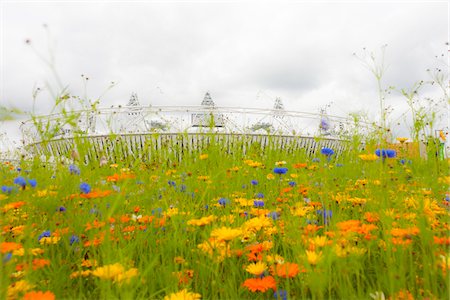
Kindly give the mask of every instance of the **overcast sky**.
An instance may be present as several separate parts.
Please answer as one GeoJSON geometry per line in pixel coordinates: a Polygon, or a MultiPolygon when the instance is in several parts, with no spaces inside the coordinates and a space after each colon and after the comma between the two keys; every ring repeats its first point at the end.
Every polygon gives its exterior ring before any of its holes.
{"type": "MultiPolygon", "coordinates": [[[[447,54],[449,35],[449,7],[447,1],[399,2],[370,3],[364,2],[272,2],[146,2],[98,2],[74,1],[64,3],[60,1],[2,1],[1,6],[1,105],[14,106],[26,111],[32,110],[32,91],[36,86],[44,89],[37,101],[38,113],[49,113],[53,99],[45,90],[47,85],[57,89],[57,83],[43,60],[36,53],[47,59],[54,55],[56,70],[62,82],[73,95],[83,96],[85,92],[82,75],[88,76],[87,97],[98,98],[113,81],[117,84],[101,98],[101,106],[126,104],[132,92],[136,92],[142,105],[198,105],[208,90],[217,106],[272,107],[275,97],[281,97],[286,109],[314,112],[332,102],[328,112],[337,115],[345,115],[350,112],[363,111],[375,119],[379,113],[375,78],[352,53],[362,56],[364,47],[378,55],[383,44],[387,44],[385,60],[389,67],[384,78],[384,84],[398,88],[410,88],[417,80],[430,80],[425,69],[443,66],[435,59],[435,55],[447,54]]],[[[394,116],[399,116],[407,110],[404,99],[395,90],[386,102],[394,108],[394,116]]],[[[429,87],[423,91],[436,98],[440,91],[429,87]]],[[[4,132],[11,125],[1,124],[4,132]]]]}

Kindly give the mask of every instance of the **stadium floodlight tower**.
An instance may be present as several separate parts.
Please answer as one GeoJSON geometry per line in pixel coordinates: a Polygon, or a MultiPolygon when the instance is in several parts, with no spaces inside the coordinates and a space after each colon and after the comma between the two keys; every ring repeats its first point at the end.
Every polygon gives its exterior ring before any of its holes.
{"type": "Polygon", "coordinates": [[[215,104],[211,97],[210,93],[207,91],[201,103],[201,107],[199,111],[191,114],[191,118],[192,128],[195,128],[199,130],[203,128],[209,128],[217,130],[223,129],[225,126],[225,122],[223,114],[217,112],[215,104]]]}

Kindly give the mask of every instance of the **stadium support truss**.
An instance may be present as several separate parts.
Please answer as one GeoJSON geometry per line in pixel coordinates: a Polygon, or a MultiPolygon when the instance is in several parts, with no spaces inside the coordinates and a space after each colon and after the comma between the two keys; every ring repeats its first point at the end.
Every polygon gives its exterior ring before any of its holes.
{"type": "Polygon", "coordinates": [[[241,143],[244,149],[257,145],[263,150],[269,147],[282,148],[292,152],[302,149],[312,155],[324,147],[332,147],[338,154],[346,148],[346,133],[369,130],[369,124],[354,124],[349,118],[286,110],[278,98],[273,109],[240,108],[234,107],[217,107],[207,92],[201,106],[141,106],[134,93],[127,105],[108,108],[74,111],[69,116],[60,114],[47,115],[23,123],[21,127],[27,151],[33,155],[60,157],[69,157],[71,152],[82,144],[86,150],[83,154],[87,160],[97,159],[103,156],[112,161],[130,158],[148,159],[165,149],[172,153],[199,150],[213,141],[223,142],[224,147],[229,149],[234,143],[241,143]]]}

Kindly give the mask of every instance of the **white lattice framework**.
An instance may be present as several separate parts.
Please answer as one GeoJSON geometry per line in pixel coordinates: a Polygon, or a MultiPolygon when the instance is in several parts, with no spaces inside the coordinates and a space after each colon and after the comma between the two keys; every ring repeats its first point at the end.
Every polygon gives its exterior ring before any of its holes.
{"type": "Polygon", "coordinates": [[[98,157],[101,152],[113,157],[114,141],[122,140],[129,144],[128,149],[122,149],[118,155],[115,151],[115,155],[142,157],[145,145],[152,144],[152,151],[156,151],[163,144],[171,143],[182,144],[182,147],[196,147],[206,140],[210,139],[212,134],[230,142],[245,139],[250,143],[257,142],[264,145],[269,136],[272,141],[278,138],[280,147],[289,147],[294,143],[296,148],[309,148],[311,153],[327,143],[341,149],[343,145],[342,134],[356,131],[360,133],[370,130],[370,124],[361,123],[355,124],[348,118],[327,115],[326,120],[330,125],[325,131],[322,125],[325,116],[320,114],[292,111],[277,108],[271,109],[242,108],[230,107],[218,107],[213,105],[191,106],[148,106],[133,105],[89,110],[84,110],[71,112],[70,116],[58,114],[38,117],[33,121],[24,122],[21,127],[25,143],[34,154],[55,156],[66,155],[74,145],[73,141],[75,137],[89,140],[94,143],[89,157],[98,157]],[[317,143],[314,138],[319,136],[322,142],[317,143]],[[184,142],[179,138],[180,134],[186,137],[184,142]]]}

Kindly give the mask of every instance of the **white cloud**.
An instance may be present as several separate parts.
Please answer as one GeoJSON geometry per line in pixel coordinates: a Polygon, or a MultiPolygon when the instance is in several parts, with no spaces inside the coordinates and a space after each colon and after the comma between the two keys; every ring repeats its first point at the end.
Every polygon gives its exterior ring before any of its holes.
{"type": "MultiPolygon", "coordinates": [[[[90,78],[87,88],[89,97],[99,97],[112,80],[119,84],[103,97],[104,106],[126,103],[131,92],[137,92],[142,104],[166,105],[199,104],[205,91],[209,90],[218,106],[256,106],[271,107],[276,96],[282,97],[287,109],[315,111],[331,101],[334,103],[330,109],[332,113],[343,114],[353,111],[367,110],[376,118],[378,111],[375,79],[352,54],[365,47],[376,51],[387,42],[386,62],[390,65],[385,78],[385,84],[408,88],[417,80],[426,79],[425,69],[435,64],[434,56],[446,51],[448,20],[447,3],[290,3],[277,4],[252,2],[243,3],[150,3],[85,3],[20,3],[8,2],[2,4],[1,104],[15,105],[26,110],[31,110],[31,92],[34,85],[43,86],[46,80],[55,83],[48,69],[23,41],[30,38],[34,48],[48,57],[46,34],[41,25],[47,23],[56,46],[52,51],[55,56],[57,72],[73,94],[82,96],[84,92],[81,73],[90,78]]],[[[51,106],[51,98],[42,96],[39,100],[40,113],[48,112],[51,106]]],[[[397,106],[398,112],[406,110],[400,98],[394,96],[390,101],[397,106]]]]}

